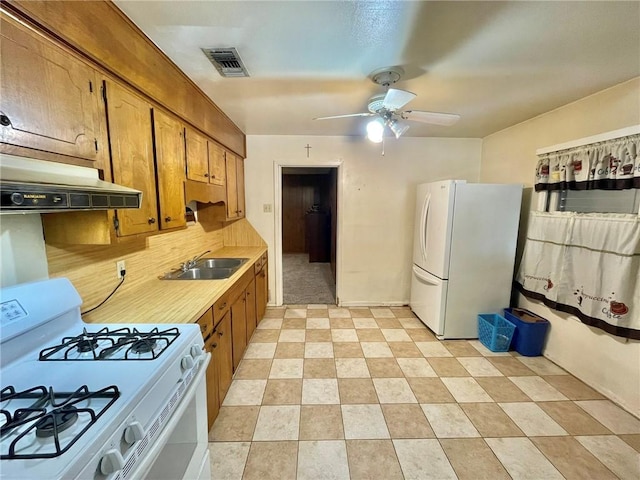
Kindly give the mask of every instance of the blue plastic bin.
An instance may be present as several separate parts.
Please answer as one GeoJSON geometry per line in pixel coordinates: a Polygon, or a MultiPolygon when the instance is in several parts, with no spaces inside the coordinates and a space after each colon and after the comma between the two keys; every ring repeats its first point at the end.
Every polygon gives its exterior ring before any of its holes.
{"type": "Polygon", "coordinates": [[[508,308],[504,310],[505,317],[515,325],[516,329],[513,336],[512,345],[517,352],[524,356],[537,356],[541,355],[549,325],[549,321],[525,309],[517,308],[508,308]]]}
{"type": "Polygon", "coordinates": [[[515,328],[513,324],[497,313],[478,314],[478,334],[480,342],[493,352],[505,352],[509,350],[515,328]]]}

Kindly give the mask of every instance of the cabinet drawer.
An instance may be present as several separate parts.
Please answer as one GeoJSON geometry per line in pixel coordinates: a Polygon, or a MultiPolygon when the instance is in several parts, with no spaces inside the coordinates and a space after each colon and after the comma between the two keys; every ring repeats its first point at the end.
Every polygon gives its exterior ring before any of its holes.
{"type": "Polygon", "coordinates": [[[254,274],[256,274],[256,275],[261,271],[263,264],[262,258],[260,258],[255,262],[254,267],[254,274]]]}
{"type": "Polygon", "coordinates": [[[214,328],[213,315],[212,309],[210,308],[196,321],[200,327],[203,339],[207,339],[212,333],[214,328]]]}
{"type": "Polygon", "coordinates": [[[231,303],[231,298],[233,287],[231,287],[215,302],[212,308],[213,314],[214,326],[218,324],[229,310],[231,303]]]}
{"type": "Polygon", "coordinates": [[[261,258],[262,264],[262,266],[266,265],[268,258],[268,253],[266,252],[264,252],[261,258]]]}

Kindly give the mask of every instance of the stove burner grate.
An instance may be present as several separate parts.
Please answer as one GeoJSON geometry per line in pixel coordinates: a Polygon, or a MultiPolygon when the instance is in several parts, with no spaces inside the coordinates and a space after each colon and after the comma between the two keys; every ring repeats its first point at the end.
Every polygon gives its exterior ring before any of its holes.
{"type": "Polygon", "coordinates": [[[58,345],[40,350],[39,361],[72,360],[85,361],[90,360],[153,360],[159,357],[180,334],[178,328],[171,328],[160,331],[157,327],[147,332],[142,332],[135,328],[126,327],[112,330],[106,327],[96,332],[88,332],[85,328],[82,334],[74,337],[64,337],[58,345]]]}
{"type": "Polygon", "coordinates": [[[94,339],[91,340],[87,339],[83,339],[78,341],[77,346],[77,351],[80,353],[85,353],[90,352],[94,350],[98,347],[98,342],[94,339]]]}
{"type": "Polygon", "coordinates": [[[0,390],[0,403],[4,404],[0,411],[0,418],[4,418],[5,422],[0,428],[0,439],[13,433],[15,437],[8,446],[7,450],[0,451],[0,460],[53,458],[62,455],[81,437],[121,395],[115,384],[93,392],[85,385],[72,392],[55,392],[51,386],[48,390],[42,385],[18,393],[12,385],[0,390]],[[33,434],[42,439],[52,438],[52,443],[48,451],[28,454],[16,453],[20,446],[29,441],[29,435],[33,434]],[[59,435],[77,423],[81,417],[86,424],[80,431],[63,439],[59,435]],[[10,411],[7,407],[12,400],[35,400],[29,408],[20,408],[10,411]],[[85,406],[93,399],[104,399],[108,402],[99,408],[89,408],[85,406]],[[49,405],[54,408],[49,411],[45,408],[49,405]]]}

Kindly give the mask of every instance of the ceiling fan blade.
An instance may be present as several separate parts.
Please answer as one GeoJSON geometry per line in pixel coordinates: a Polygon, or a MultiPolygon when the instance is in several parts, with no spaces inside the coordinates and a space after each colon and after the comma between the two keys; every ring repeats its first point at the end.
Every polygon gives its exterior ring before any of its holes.
{"type": "Polygon", "coordinates": [[[401,113],[401,118],[408,120],[437,125],[450,126],[456,123],[461,117],[457,114],[441,113],[415,110],[413,111],[405,111],[401,113]]]}
{"type": "Polygon", "coordinates": [[[396,110],[401,108],[411,101],[412,99],[416,97],[416,94],[408,91],[393,88],[389,88],[383,101],[382,107],[388,110],[396,110]]]}
{"type": "Polygon", "coordinates": [[[367,112],[363,112],[361,113],[349,114],[330,116],[321,117],[313,118],[313,120],[319,120],[334,119],[338,118],[359,117],[372,116],[376,115],[375,113],[367,112]]]}

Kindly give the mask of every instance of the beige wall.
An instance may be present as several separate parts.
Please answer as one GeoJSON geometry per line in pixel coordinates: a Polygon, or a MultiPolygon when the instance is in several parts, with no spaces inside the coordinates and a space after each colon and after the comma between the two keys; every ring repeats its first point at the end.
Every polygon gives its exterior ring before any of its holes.
{"type": "Polygon", "coordinates": [[[248,156],[245,165],[248,219],[269,245],[269,282],[272,302],[275,277],[275,220],[274,213],[264,213],[263,204],[274,204],[274,163],[303,166],[341,162],[341,180],[338,186],[339,214],[338,263],[337,268],[340,302],[346,305],[371,304],[407,304],[409,299],[416,184],[452,178],[478,182],[481,145],[480,139],[447,139],[403,137],[400,141],[387,140],[385,156],[381,156],[381,147],[362,139],[352,137],[260,136],[247,136],[248,156]],[[304,146],[308,144],[312,147],[308,159],[304,146]]]}
{"type": "MultiPolygon", "coordinates": [[[[634,125],[640,124],[640,78],[637,78],[491,135],[483,139],[481,171],[480,178],[482,182],[520,183],[532,188],[537,160],[535,153],[536,149],[634,125]]],[[[621,339],[582,324],[577,318],[554,311],[537,302],[531,302],[520,296],[519,305],[532,310],[550,320],[551,326],[544,355],[614,400],[636,415],[640,416],[640,342],[621,339]]],[[[526,232],[526,227],[521,232],[526,232]]]]}

